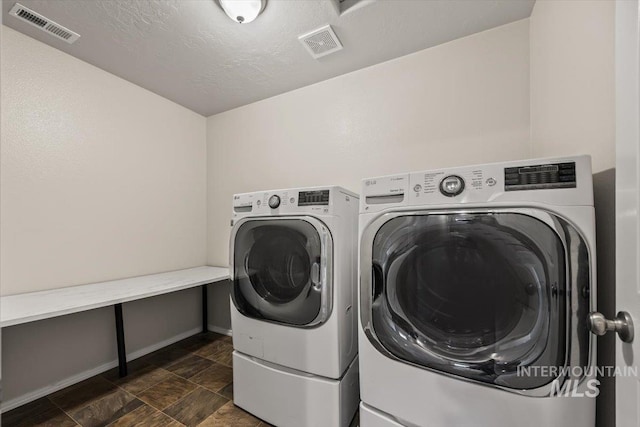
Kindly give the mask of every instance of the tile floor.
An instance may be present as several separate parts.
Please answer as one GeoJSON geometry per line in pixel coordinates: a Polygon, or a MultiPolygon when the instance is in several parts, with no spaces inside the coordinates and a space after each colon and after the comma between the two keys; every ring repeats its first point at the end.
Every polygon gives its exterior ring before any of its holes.
{"type": "Polygon", "coordinates": [[[161,427],[195,426],[210,427],[232,426],[237,427],[261,427],[269,425],[233,405],[232,346],[231,338],[210,332],[191,337],[129,363],[129,375],[121,379],[114,369],[52,394],[2,415],[2,427],[54,426],[59,427],[136,426],[161,427]]]}

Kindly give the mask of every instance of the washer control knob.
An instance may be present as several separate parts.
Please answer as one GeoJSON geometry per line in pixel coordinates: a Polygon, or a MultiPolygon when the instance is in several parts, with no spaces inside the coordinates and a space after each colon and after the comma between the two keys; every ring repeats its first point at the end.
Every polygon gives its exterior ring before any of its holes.
{"type": "Polygon", "coordinates": [[[461,177],[454,175],[450,175],[442,180],[440,184],[440,190],[442,194],[448,197],[453,197],[459,195],[464,190],[465,186],[465,182],[461,177]]]}
{"type": "Polygon", "coordinates": [[[269,207],[273,209],[277,208],[280,206],[281,200],[279,196],[277,195],[273,195],[269,198],[268,203],[269,207]]]}

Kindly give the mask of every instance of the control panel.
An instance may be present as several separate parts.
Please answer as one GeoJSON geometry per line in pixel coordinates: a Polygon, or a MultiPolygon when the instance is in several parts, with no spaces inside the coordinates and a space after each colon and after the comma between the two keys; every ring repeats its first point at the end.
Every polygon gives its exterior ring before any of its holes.
{"type": "Polygon", "coordinates": [[[329,205],[329,198],[330,190],[317,190],[315,191],[300,191],[298,194],[298,206],[324,206],[329,205]]]}
{"type": "Polygon", "coordinates": [[[544,189],[565,188],[575,188],[577,183],[576,174],[576,166],[575,162],[545,164],[529,166],[511,167],[504,168],[504,185],[505,191],[514,191],[544,189]]]}
{"type": "Polygon", "coordinates": [[[233,198],[233,212],[234,218],[249,215],[281,215],[306,213],[307,214],[333,214],[336,208],[333,203],[340,203],[344,200],[340,194],[344,194],[347,201],[358,196],[339,187],[332,186],[328,188],[318,187],[275,190],[260,192],[235,194],[233,198]]]}
{"type": "Polygon", "coordinates": [[[464,204],[480,204],[544,203],[552,205],[574,206],[593,206],[593,197],[591,167],[591,160],[589,156],[575,156],[566,158],[529,160],[468,166],[370,178],[362,181],[361,213],[376,212],[408,206],[446,206],[464,204]]]}

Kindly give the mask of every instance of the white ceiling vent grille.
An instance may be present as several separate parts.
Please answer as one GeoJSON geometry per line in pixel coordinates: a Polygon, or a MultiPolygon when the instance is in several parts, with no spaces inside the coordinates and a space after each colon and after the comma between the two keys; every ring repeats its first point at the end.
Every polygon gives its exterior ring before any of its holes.
{"type": "Polygon", "coordinates": [[[76,41],[80,36],[80,35],[29,9],[17,3],[16,3],[9,12],[9,14],[38,28],[43,31],[44,31],[53,36],[65,41],[70,44],[76,41]]]}
{"type": "Polygon", "coordinates": [[[330,25],[325,26],[320,28],[309,33],[299,36],[299,39],[311,55],[316,59],[327,55],[342,49],[343,47],[330,25]]]}

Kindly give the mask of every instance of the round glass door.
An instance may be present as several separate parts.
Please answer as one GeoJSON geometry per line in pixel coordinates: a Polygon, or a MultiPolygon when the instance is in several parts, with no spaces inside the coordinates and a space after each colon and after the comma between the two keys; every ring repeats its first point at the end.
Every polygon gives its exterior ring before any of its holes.
{"type": "Polygon", "coordinates": [[[456,213],[450,214],[409,215],[398,216],[384,223],[378,230],[373,240],[371,260],[372,272],[372,294],[371,315],[372,329],[381,345],[394,356],[417,365],[481,381],[519,389],[535,388],[547,384],[553,378],[537,375],[522,376],[518,374],[518,366],[565,366],[566,279],[564,246],[557,233],[545,223],[531,216],[513,213],[456,213]]]}
{"type": "Polygon", "coordinates": [[[278,226],[270,226],[257,231],[257,235],[246,259],[247,271],[254,290],[266,301],[278,304],[287,303],[298,297],[310,281],[312,260],[306,246],[307,240],[303,234],[287,228],[278,226]]]}
{"type": "Polygon", "coordinates": [[[239,226],[234,239],[234,273],[232,298],[238,310],[246,316],[293,325],[306,325],[314,321],[320,312],[322,301],[321,271],[322,265],[322,245],[320,236],[316,228],[307,221],[299,219],[275,219],[271,220],[250,220],[239,226]]]}

